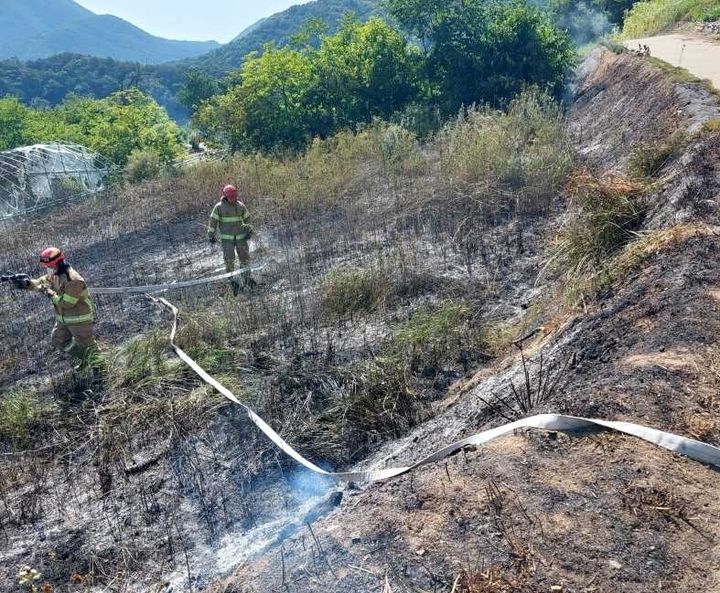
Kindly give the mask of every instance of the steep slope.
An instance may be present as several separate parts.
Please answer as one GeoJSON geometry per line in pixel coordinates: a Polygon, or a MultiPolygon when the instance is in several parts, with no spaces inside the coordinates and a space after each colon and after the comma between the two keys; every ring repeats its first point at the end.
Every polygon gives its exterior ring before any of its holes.
{"type": "Polygon", "coordinates": [[[11,0],[0,0],[0,12],[3,16],[0,26],[0,58],[36,59],[67,52],[152,64],[181,59],[205,53],[219,46],[216,41],[198,42],[169,40],[153,36],[122,19],[109,15],[97,15],[70,0],[29,0],[22,2],[11,0]]]}
{"type": "MultiPolygon", "coordinates": [[[[252,261],[265,264],[258,288],[235,299],[218,285],[167,293],[183,310],[179,342],[304,454],[325,467],[404,465],[460,437],[507,422],[506,416],[549,411],[638,422],[719,444],[720,332],[719,303],[720,131],[713,131],[720,109],[701,84],[675,84],[646,59],[594,53],[565,120],[540,118],[537,103],[523,103],[511,121],[483,110],[456,134],[440,134],[424,150],[397,126],[371,128],[358,136],[344,134],[289,163],[250,157],[199,167],[186,175],[113,190],[112,194],[6,227],[0,237],[3,265],[28,271],[49,236],[62,243],[93,285],[145,284],[213,274],[222,258],[206,246],[203,227],[222,182],[237,179],[259,229],[252,261]],[[608,180],[649,159],[645,218],[580,305],[566,305],[564,277],[542,272],[549,240],[578,208],[560,193],[570,143],[580,172],[608,180]],[[511,388],[556,384],[526,413],[513,398],[511,388]],[[524,346],[527,374],[512,339],[534,330],[524,346]],[[507,186],[496,181],[510,169],[507,186]]],[[[605,433],[567,435],[522,430],[480,450],[468,450],[391,482],[331,493],[321,508],[308,508],[329,489],[275,451],[241,412],[204,386],[167,348],[168,317],[142,296],[96,299],[104,364],[95,376],[76,375],[45,349],[52,316],[41,296],[3,291],[0,351],[0,581],[12,582],[24,564],[39,569],[50,587],[115,587],[129,591],[220,591],[513,593],[616,591],[693,593],[718,591],[720,507],[716,471],[628,437],[605,433]]]]}
{"type": "MultiPolygon", "coordinates": [[[[651,593],[663,582],[676,592],[719,591],[720,559],[717,471],[615,434],[567,435],[526,431],[418,471],[413,475],[359,491],[347,490],[338,510],[239,568],[234,576],[211,588],[212,592],[283,589],[288,591],[348,593],[358,591],[452,591],[457,592],[626,591],[651,593]]],[[[720,134],[703,131],[696,124],[718,119],[720,107],[700,84],[675,85],[643,59],[605,53],[591,57],[592,66],[567,117],[577,151],[600,177],[624,171],[640,149],[648,150],[673,134],[693,128],[694,133],[682,148],[664,160],[649,200],[650,208],[640,238],[615,263],[624,270],[584,310],[573,312],[559,305],[550,285],[538,284],[547,299],[536,324],[543,324],[541,336],[525,346],[530,382],[542,381],[542,364],[564,370],[560,390],[533,410],[639,422],[720,444],[720,410],[718,401],[720,274],[715,263],[720,252],[720,134]]],[[[395,466],[411,464],[446,443],[502,423],[508,409],[493,405],[494,394],[509,394],[509,383],[523,384],[524,368],[513,354],[481,370],[474,378],[458,383],[438,409],[437,416],[402,439],[384,446],[368,463],[395,466]]]]}

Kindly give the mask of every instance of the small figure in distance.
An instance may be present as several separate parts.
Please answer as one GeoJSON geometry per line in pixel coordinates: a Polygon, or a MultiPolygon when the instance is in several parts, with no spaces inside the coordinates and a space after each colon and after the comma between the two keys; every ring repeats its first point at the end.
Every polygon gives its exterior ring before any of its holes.
{"type": "MultiPolygon", "coordinates": [[[[208,226],[208,240],[213,245],[219,237],[221,242],[226,272],[230,273],[235,270],[236,255],[243,268],[248,268],[250,260],[249,240],[253,233],[252,227],[249,223],[249,213],[247,208],[238,198],[238,190],[232,185],[226,185],[222,191],[222,198],[214,207],[211,213],[208,226]]],[[[242,275],[243,286],[251,288],[256,284],[250,275],[250,270],[246,269],[242,275]]],[[[232,278],[230,282],[234,296],[238,295],[241,287],[236,279],[232,278]]]]}

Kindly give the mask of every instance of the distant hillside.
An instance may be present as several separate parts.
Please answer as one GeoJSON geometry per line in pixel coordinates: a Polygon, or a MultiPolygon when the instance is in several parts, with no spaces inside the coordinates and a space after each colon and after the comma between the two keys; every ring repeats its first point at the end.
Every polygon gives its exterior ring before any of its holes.
{"type": "Polygon", "coordinates": [[[331,32],[335,31],[344,15],[351,11],[361,20],[366,20],[371,16],[381,12],[379,0],[315,0],[309,3],[293,6],[280,13],[275,14],[256,23],[244,31],[232,41],[204,55],[182,61],[181,65],[195,67],[215,75],[221,75],[238,68],[247,54],[253,51],[261,49],[264,44],[272,41],[277,45],[284,45],[294,34],[298,33],[309,19],[320,19],[327,23],[331,32]]]}
{"type": "MultiPolygon", "coordinates": [[[[220,78],[239,67],[244,56],[270,42],[282,45],[311,18],[320,18],[328,23],[330,32],[335,31],[344,13],[353,12],[363,21],[378,11],[378,0],[317,0],[304,5],[294,6],[285,11],[260,20],[243,31],[227,45],[197,58],[170,63],[149,65],[67,53],[30,61],[11,59],[0,60],[0,96],[11,94],[17,96],[26,103],[42,101],[54,106],[71,93],[100,98],[120,89],[135,85],[152,94],[155,99],[166,108],[171,116],[182,123],[188,120],[188,112],[177,102],[176,95],[184,79],[185,72],[192,67],[200,69],[220,78]]],[[[60,20],[58,7],[64,5],[81,15],[87,11],[69,0],[47,2],[51,19],[60,20]]],[[[22,10],[12,3],[14,12],[23,12],[28,19],[40,19],[36,13],[25,8],[31,4],[42,4],[44,0],[29,0],[22,10]]],[[[0,0],[1,8],[16,0],[0,0]]],[[[0,48],[7,43],[7,39],[1,39],[0,48]]],[[[0,29],[6,26],[3,18],[0,29]]]]}
{"type": "Polygon", "coordinates": [[[185,109],[176,101],[176,95],[184,79],[184,70],[175,65],[158,65],[150,66],[132,62],[122,62],[107,58],[101,58],[65,53],[42,59],[24,62],[16,59],[0,60],[0,97],[13,94],[27,104],[54,106],[62,102],[69,93],[96,98],[103,98],[118,90],[135,86],[149,93],[167,110],[171,117],[181,122],[186,121],[188,116],[185,109]]]}
{"type": "Polygon", "coordinates": [[[97,15],[70,0],[0,0],[0,58],[38,59],[66,52],[151,64],[155,64],[197,56],[220,46],[217,42],[174,41],[156,37],[117,17],[108,15],[97,15]]]}

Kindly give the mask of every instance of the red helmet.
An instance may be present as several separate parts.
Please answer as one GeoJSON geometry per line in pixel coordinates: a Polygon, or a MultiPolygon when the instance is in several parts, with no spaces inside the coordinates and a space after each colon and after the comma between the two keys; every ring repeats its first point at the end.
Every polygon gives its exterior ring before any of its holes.
{"type": "Polygon", "coordinates": [[[235,186],[231,185],[226,185],[223,189],[222,193],[224,198],[232,202],[236,201],[238,197],[238,192],[235,186]]]}
{"type": "Polygon", "coordinates": [[[63,252],[59,249],[55,247],[50,247],[43,250],[40,255],[40,263],[43,267],[48,268],[52,268],[58,265],[60,262],[64,261],[64,256],[63,252]]]}

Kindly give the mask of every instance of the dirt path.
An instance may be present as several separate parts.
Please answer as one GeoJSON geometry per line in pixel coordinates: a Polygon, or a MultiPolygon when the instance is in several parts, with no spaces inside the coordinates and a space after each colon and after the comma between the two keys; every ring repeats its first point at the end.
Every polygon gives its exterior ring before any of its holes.
{"type": "Polygon", "coordinates": [[[709,40],[697,34],[685,34],[677,33],[647,38],[636,39],[625,42],[625,46],[634,50],[638,49],[638,44],[647,45],[650,49],[651,56],[661,59],[673,65],[684,68],[699,78],[710,80],[715,87],[720,89],[720,43],[709,40]]]}

